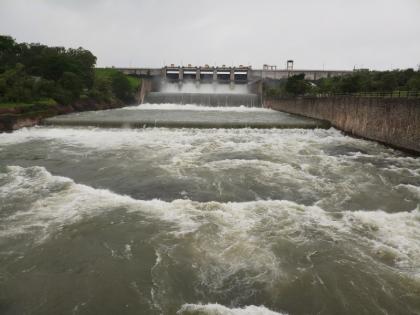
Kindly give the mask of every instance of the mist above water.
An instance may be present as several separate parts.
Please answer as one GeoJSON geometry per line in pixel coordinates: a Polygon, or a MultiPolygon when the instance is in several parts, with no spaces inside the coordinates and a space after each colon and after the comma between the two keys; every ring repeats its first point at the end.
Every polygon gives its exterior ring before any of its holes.
{"type": "Polygon", "coordinates": [[[243,84],[226,84],[212,83],[190,82],[183,83],[166,83],[162,84],[159,92],[166,93],[186,93],[190,94],[194,93],[201,94],[207,94],[211,93],[218,94],[249,94],[248,86],[243,84]]]}
{"type": "Polygon", "coordinates": [[[249,93],[248,85],[240,84],[221,84],[216,82],[212,83],[194,82],[188,82],[171,83],[163,82],[158,92],[151,92],[146,95],[145,102],[153,104],[163,104],[168,103],[185,105],[186,104],[192,104],[210,107],[236,107],[240,106],[251,107],[261,107],[261,100],[258,94],[249,93]]]}
{"type": "MultiPolygon", "coordinates": [[[[237,106],[215,106],[213,107],[209,106],[205,106],[194,104],[183,104],[163,103],[155,104],[145,103],[135,106],[128,106],[121,109],[126,110],[130,110],[134,111],[141,110],[167,110],[174,111],[172,110],[181,111],[208,111],[215,112],[213,111],[221,112],[225,112],[226,115],[229,115],[229,112],[256,113],[254,112],[261,113],[279,114],[279,112],[272,109],[259,107],[251,107],[243,105],[237,106]]],[[[284,115],[288,115],[287,113],[281,113],[284,115]]]]}

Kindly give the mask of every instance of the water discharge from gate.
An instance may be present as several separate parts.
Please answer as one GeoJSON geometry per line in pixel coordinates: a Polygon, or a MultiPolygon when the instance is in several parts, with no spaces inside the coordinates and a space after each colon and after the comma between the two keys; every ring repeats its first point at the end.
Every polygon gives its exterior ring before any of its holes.
{"type": "Polygon", "coordinates": [[[162,83],[160,86],[159,91],[149,92],[145,99],[145,103],[160,104],[164,103],[185,104],[195,104],[204,106],[223,107],[235,106],[256,107],[262,107],[261,96],[255,93],[250,93],[248,84],[231,84],[205,83],[193,82],[189,81],[184,83],[162,83]]]}

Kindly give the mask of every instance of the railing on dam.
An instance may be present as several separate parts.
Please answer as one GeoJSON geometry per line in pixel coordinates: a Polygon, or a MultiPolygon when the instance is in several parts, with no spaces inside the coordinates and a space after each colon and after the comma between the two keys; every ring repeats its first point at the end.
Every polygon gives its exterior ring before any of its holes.
{"type": "Polygon", "coordinates": [[[305,78],[312,80],[317,80],[323,78],[327,78],[347,75],[354,71],[348,70],[328,70],[282,69],[271,70],[263,69],[254,69],[249,66],[235,66],[231,67],[223,66],[194,66],[190,65],[186,66],[179,66],[171,65],[161,68],[113,68],[115,69],[124,73],[124,74],[137,76],[147,78],[156,77],[165,78],[171,81],[181,81],[186,80],[230,82],[245,83],[248,81],[258,79],[263,80],[270,79],[274,80],[285,79],[294,75],[305,74],[305,78]]]}
{"type": "Polygon", "coordinates": [[[320,93],[316,94],[296,95],[295,96],[289,95],[281,95],[267,96],[268,99],[272,99],[276,100],[296,98],[322,98],[345,97],[351,97],[374,98],[401,98],[416,99],[420,99],[420,91],[391,91],[387,92],[367,92],[345,93],[320,93]]]}
{"type": "Polygon", "coordinates": [[[366,92],[348,93],[344,93],[324,94],[320,94],[316,95],[319,97],[338,96],[351,96],[362,97],[383,98],[420,98],[420,91],[392,91],[388,92],[366,92]]]}

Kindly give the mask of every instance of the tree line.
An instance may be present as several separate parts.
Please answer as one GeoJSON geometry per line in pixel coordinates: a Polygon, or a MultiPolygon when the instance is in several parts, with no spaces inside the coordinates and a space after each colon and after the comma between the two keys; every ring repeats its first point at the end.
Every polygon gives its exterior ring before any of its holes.
{"type": "Polygon", "coordinates": [[[304,74],[295,75],[283,80],[275,81],[265,85],[264,90],[266,96],[287,96],[306,95],[329,94],[364,93],[377,92],[410,91],[420,91],[420,71],[416,71],[412,69],[404,70],[382,71],[357,70],[350,74],[342,76],[332,77],[315,80],[306,80],[304,74]]]}
{"type": "Polygon", "coordinates": [[[98,75],[95,66],[97,58],[88,50],[81,48],[76,48],[50,47],[36,43],[17,43],[11,36],[0,36],[0,102],[7,102],[16,103],[23,102],[27,103],[45,99],[52,99],[58,103],[65,105],[73,103],[83,98],[87,98],[102,102],[120,101],[127,103],[134,101],[135,87],[125,75],[117,71],[111,71],[104,75],[98,75]]]}

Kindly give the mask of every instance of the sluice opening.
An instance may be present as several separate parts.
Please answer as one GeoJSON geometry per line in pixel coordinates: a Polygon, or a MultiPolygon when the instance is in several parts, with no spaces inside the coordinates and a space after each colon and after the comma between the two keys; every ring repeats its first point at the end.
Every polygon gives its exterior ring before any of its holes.
{"type": "MultiPolygon", "coordinates": [[[[149,92],[144,99],[144,103],[157,104],[167,103],[184,105],[191,104],[203,106],[220,107],[236,107],[240,106],[249,107],[262,107],[261,97],[256,93],[250,93],[248,84],[223,83],[211,82],[200,82],[185,78],[185,75],[194,75],[184,72],[185,81],[176,83],[169,80],[163,81],[157,89],[158,91],[149,92]]],[[[207,73],[201,73],[200,76],[204,78],[211,75],[207,73]]]]}

